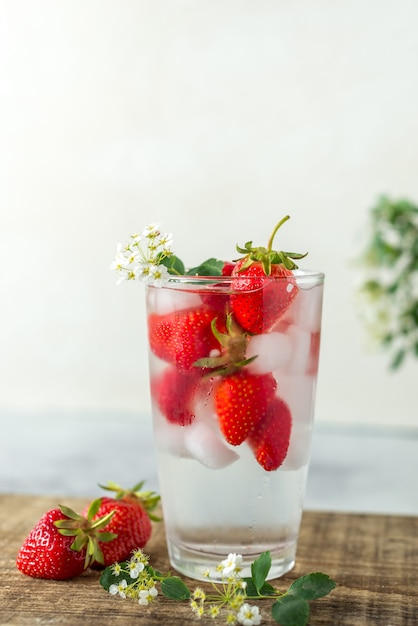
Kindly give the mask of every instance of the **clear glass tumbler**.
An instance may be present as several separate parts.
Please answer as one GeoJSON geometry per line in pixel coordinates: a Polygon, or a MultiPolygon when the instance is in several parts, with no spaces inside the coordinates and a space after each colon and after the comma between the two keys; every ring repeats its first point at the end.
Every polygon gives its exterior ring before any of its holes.
{"type": "Polygon", "coordinates": [[[294,270],[292,277],[264,278],[173,276],[164,287],[147,287],[147,311],[151,394],[160,491],[170,562],[177,571],[191,578],[203,580],[203,571],[211,570],[214,579],[216,565],[231,552],[243,555],[243,576],[249,575],[251,562],[263,551],[270,551],[272,560],[269,578],[280,577],[294,566],[309,460],[319,353],[324,275],[320,272],[294,270]]]}

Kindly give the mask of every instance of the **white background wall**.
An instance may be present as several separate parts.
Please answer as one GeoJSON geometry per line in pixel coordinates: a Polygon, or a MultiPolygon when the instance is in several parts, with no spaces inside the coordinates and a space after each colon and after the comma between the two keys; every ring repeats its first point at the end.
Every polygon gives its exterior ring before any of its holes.
{"type": "Polygon", "coordinates": [[[99,410],[149,412],[143,287],[134,283],[117,286],[109,268],[117,243],[152,221],[159,221],[174,234],[175,250],[190,266],[210,256],[235,257],[235,243],[265,243],[275,223],[286,213],[292,215],[279,240],[284,248],[310,251],[305,266],[325,270],[327,280],[317,413],[317,421],[417,426],[417,363],[409,362],[398,374],[389,374],[387,355],[370,353],[355,305],[354,290],[357,269],[352,264],[362,248],[368,211],[381,193],[418,199],[418,36],[418,4],[413,0],[119,0],[0,0],[0,299],[0,408],[5,411],[99,410]]]}

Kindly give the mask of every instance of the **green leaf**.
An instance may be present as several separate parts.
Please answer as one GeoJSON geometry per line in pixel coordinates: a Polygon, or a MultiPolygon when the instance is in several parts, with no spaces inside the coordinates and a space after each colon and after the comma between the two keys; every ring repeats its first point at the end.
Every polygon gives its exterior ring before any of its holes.
{"type": "Polygon", "coordinates": [[[266,582],[262,585],[261,589],[258,591],[253,582],[252,578],[243,578],[244,582],[246,582],[246,587],[245,592],[248,597],[252,597],[273,595],[277,592],[273,586],[266,582]]]}
{"type": "Polygon", "coordinates": [[[271,567],[271,556],[269,551],[263,553],[251,564],[251,577],[255,587],[258,593],[259,593],[264,584],[271,567]]]}
{"type": "Polygon", "coordinates": [[[274,603],[272,607],[272,618],[281,626],[305,626],[308,622],[310,609],[307,601],[300,597],[292,595],[285,595],[274,603]]]}
{"type": "Polygon", "coordinates": [[[219,260],[215,258],[210,258],[205,261],[196,267],[192,268],[187,271],[187,275],[208,276],[218,276],[222,275],[222,269],[224,265],[224,261],[219,260]]]}
{"type": "Polygon", "coordinates": [[[404,349],[399,349],[395,355],[393,359],[390,364],[390,368],[394,370],[398,369],[405,359],[406,353],[404,349]]]}
{"type": "Polygon", "coordinates": [[[96,498],[96,499],[92,501],[88,509],[87,516],[88,520],[92,520],[95,515],[97,514],[102,503],[102,498],[96,498]]]}
{"type": "Polygon", "coordinates": [[[185,275],[185,267],[183,263],[180,258],[179,258],[174,255],[170,255],[170,256],[162,258],[158,260],[159,263],[166,266],[168,270],[169,274],[180,275],[185,275]]]}
{"type": "Polygon", "coordinates": [[[161,583],[161,588],[163,595],[170,599],[177,600],[185,600],[190,598],[190,592],[185,584],[179,577],[175,576],[171,576],[164,579],[161,583]]]}
{"type": "MultiPolygon", "coordinates": [[[[107,592],[112,584],[116,584],[125,578],[129,584],[132,580],[129,573],[125,572],[120,572],[120,574],[116,575],[113,572],[112,566],[107,566],[103,571],[100,577],[99,581],[102,586],[107,592]]],[[[127,562],[119,563],[123,569],[127,569],[127,562]]]]}
{"type": "Polygon", "coordinates": [[[288,589],[288,594],[297,596],[307,600],[314,600],[322,597],[328,594],[336,587],[336,583],[327,575],[319,572],[315,572],[301,577],[295,580],[288,589]]]}

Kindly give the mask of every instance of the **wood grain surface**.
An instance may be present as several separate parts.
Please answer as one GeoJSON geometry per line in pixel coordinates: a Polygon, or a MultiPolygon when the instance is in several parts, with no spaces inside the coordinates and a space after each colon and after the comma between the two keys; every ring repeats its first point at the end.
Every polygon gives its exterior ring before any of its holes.
{"type": "MultiPolygon", "coordinates": [[[[418,626],[418,518],[376,515],[309,512],[304,513],[295,568],[289,574],[272,584],[285,590],[296,577],[316,571],[321,571],[330,575],[339,585],[330,595],[311,604],[310,626],[418,626]]],[[[222,623],[211,619],[196,622],[187,603],[177,603],[159,596],[156,602],[149,607],[140,606],[135,602],[112,596],[103,590],[98,582],[99,572],[89,571],[74,580],[60,582],[33,579],[20,573],[15,566],[16,555],[25,537],[45,511],[63,503],[80,512],[86,503],[85,499],[28,496],[0,494],[0,626],[41,626],[52,625],[83,626],[93,623],[99,626],[135,626],[207,624],[222,623]]],[[[153,536],[146,548],[154,567],[166,573],[169,569],[163,523],[154,524],[153,536]]],[[[276,624],[270,614],[271,602],[261,600],[259,604],[265,626],[276,624]]],[[[185,579],[192,587],[198,583],[185,579]]]]}

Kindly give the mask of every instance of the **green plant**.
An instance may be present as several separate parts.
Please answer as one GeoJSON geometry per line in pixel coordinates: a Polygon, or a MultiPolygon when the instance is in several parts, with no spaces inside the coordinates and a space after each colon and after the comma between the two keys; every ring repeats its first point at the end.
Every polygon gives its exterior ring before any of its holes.
{"type": "Polygon", "coordinates": [[[391,354],[390,368],[398,369],[408,355],[418,358],[418,206],[406,199],[392,200],[383,195],[370,211],[369,238],[368,244],[360,258],[360,265],[365,271],[359,287],[360,314],[373,341],[391,354]]]}

